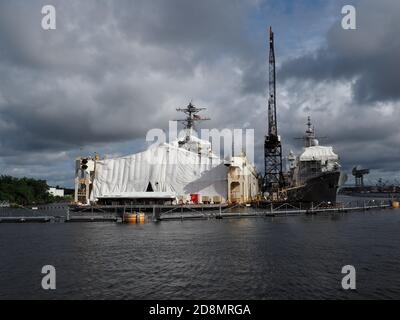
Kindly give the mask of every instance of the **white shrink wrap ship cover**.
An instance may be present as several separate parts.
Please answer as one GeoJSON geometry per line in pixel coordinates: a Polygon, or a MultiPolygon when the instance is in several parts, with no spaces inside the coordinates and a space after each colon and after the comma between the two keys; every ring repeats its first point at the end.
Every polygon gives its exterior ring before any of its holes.
{"type": "Polygon", "coordinates": [[[144,152],[117,158],[100,160],[96,160],[95,177],[93,183],[93,190],[91,194],[91,200],[102,198],[140,197],[147,191],[151,190],[154,197],[183,196],[188,196],[193,193],[211,197],[219,196],[223,199],[227,199],[227,177],[228,169],[220,159],[210,152],[193,152],[179,146],[177,141],[152,146],[144,152]]]}
{"type": "Polygon", "coordinates": [[[333,152],[333,148],[330,146],[313,146],[305,148],[305,150],[300,156],[299,160],[302,161],[311,161],[315,160],[322,161],[336,161],[339,159],[338,155],[333,152]]]}

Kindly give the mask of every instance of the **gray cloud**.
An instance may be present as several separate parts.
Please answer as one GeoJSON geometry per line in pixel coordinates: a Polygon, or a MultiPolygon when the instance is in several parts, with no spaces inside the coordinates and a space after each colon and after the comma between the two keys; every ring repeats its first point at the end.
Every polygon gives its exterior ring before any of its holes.
{"type": "Polygon", "coordinates": [[[399,14],[400,10],[400,2],[393,0],[386,0],[380,1],[367,0],[356,3],[357,30],[344,30],[341,26],[340,20],[333,24],[326,37],[326,44],[316,51],[299,56],[284,63],[280,71],[283,79],[293,78],[302,79],[312,79],[316,81],[352,81],[352,89],[355,100],[359,103],[399,100],[400,96],[400,74],[395,66],[400,65],[400,40],[397,33],[400,28],[399,14]]]}
{"type": "MultiPolygon", "coordinates": [[[[162,115],[168,95],[181,91],[182,102],[189,100],[182,88],[185,81],[192,82],[196,68],[214,64],[228,56],[239,57],[246,41],[242,29],[244,12],[248,6],[239,1],[217,1],[191,2],[177,0],[173,2],[159,1],[84,1],[54,2],[57,8],[58,26],[56,31],[43,31],[40,27],[40,8],[44,1],[32,1],[28,3],[2,3],[0,36],[1,42],[0,67],[2,71],[1,86],[2,105],[1,110],[2,118],[16,130],[25,127],[26,137],[23,132],[13,137],[24,139],[18,142],[8,141],[23,149],[53,148],[53,141],[63,147],[98,142],[116,141],[142,137],[148,128],[164,125],[166,117],[162,115]],[[22,90],[24,94],[15,94],[22,90]]],[[[15,134],[8,125],[0,130],[15,134]]],[[[172,109],[181,105],[168,105],[172,109]]]]}

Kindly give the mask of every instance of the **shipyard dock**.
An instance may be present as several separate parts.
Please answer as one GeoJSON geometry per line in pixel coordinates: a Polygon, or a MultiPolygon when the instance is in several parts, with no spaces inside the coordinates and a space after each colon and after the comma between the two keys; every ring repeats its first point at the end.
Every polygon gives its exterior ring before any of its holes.
{"type": "Polygon", "coordinates": [[[177,220],[216,219],[262,217],[275,217],[305,215],[318,215],[368,211],[373,210],[395,209],[399,206],[397,201],[383,200],[368,200],[362,201],[358,200],[329,206],[323,203],[304,208],[287,203],[276,205],[270,204],[270,207],[263,207],[244,205],[221,205],[217,208],[210,209],[208,205],[198,206],[189,205],[175,206],[164,206],[154,205],[149,208],[140,206],[97,206],[85,207],[80,210],[74,206],[72,211],[70,206],[64,206],[58,207],[56,211],[44,206],[34,210],[27,209],[13,210],[0,209],[0,223],[84,223],[93,222],[124,223],[124,214],[134,215],[139,214],[144,215],[140,222],[155,222],[177,220]],[[145,211],[143,209],[152,209],[145,211]]]}

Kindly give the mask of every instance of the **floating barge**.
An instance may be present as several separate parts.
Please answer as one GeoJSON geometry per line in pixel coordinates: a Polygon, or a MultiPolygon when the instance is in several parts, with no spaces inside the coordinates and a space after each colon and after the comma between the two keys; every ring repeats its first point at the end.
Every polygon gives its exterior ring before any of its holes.
{"type": "Polygon", "coordinates": [[[23,217],[0,217],[0,223],[46,223],[54,221],[56,219],[53,217],[30,217],[27,216],[23,217]]]}

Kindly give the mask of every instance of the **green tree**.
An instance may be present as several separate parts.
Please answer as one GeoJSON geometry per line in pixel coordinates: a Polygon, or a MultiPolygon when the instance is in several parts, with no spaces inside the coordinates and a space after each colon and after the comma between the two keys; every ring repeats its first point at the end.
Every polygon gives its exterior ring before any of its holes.
{"type": "Polygon", "coordinates": [[[43,204],[53,202],[61,199],[56,199],[48,193],[49,186],[45,180],[38,180],[30,178],[17,178],[9,176],[3,175],[0,178],[0,200],[4,201],[4,200],[17,204],[21,205],[36,204],[43,204]]]}

